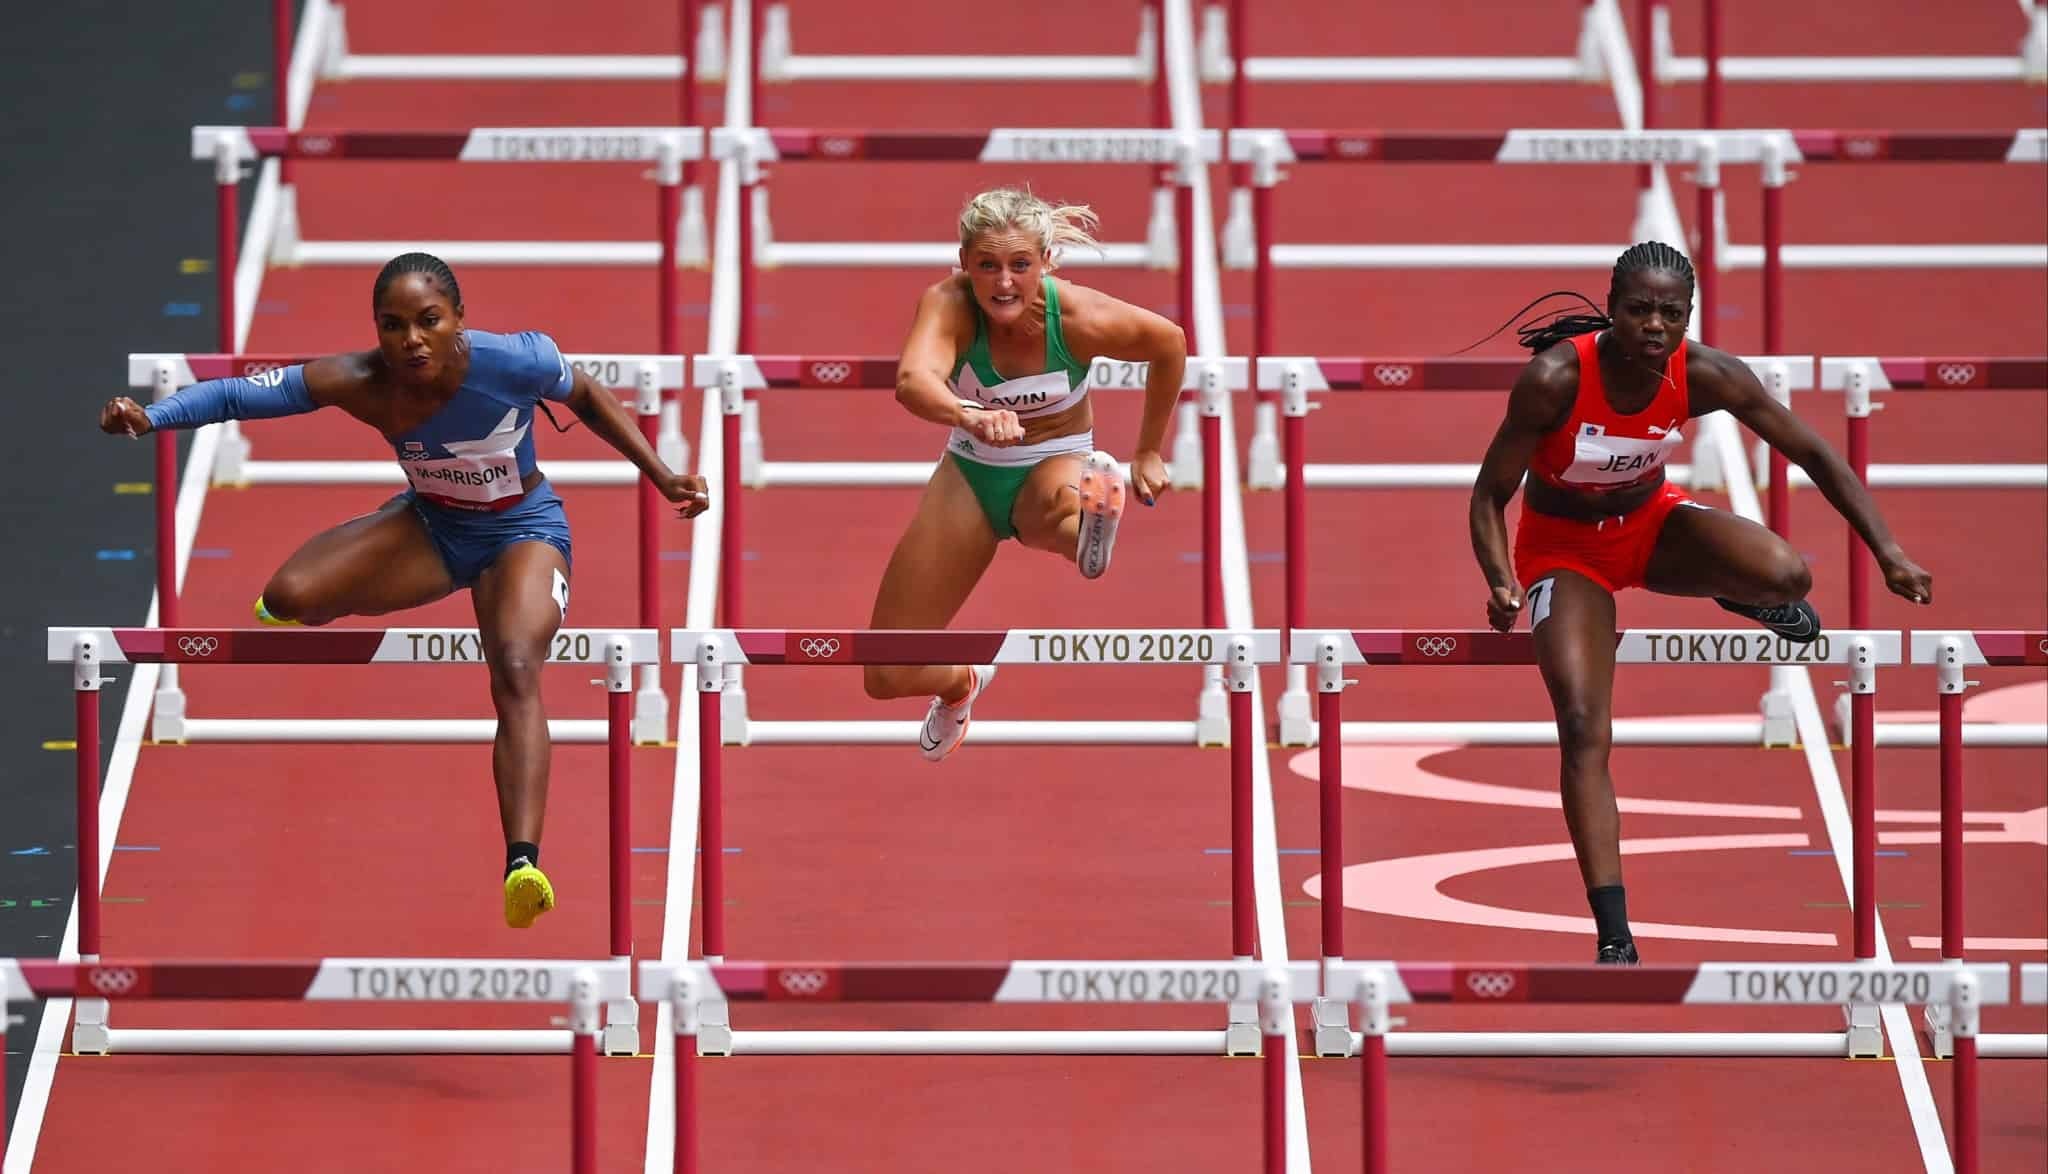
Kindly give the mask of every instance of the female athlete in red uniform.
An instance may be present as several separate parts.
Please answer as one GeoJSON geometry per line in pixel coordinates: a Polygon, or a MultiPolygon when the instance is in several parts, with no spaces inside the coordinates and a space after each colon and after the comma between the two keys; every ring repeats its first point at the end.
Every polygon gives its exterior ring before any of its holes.
{"type": "Polygon", "coordinates": [[[1639,958],[1627,922],[1620,863],[1618,815],[1609,768],[1616,592],[1637,586],[1668,595],[1712,597],[1724,609],[1756,620],[1790,641],[1811,642],[1822,629],[1806,598],[1812,575],[1799,553],[1769,529],[1733,514],[1701,506],[1665,480],[1664,467],[1691,419],[1725,409],[1799,467],[1868,544],[1892,592],[1920,604],[1931,601],[1931,577],[1904,554],[1854,473],[1808,428],[1767,394],[1741,359],[1685,340],[1695,277],[1689,261],[1668,245],[1646,241],[1623,252],[1613,269],[1606,314],[1569,315],[1519,333],[1535,356],[1519,375],[1474,487],[1469,516],[1474,551],[1490,590],[1487,619],[1496,630],[1509,631],[1526,604],[1541,672],[1557,717],[1564,810],[1597,926],[1597,961],[1633,965],[1639,958]],[[1511,555],[1503,511],[1520,486],[1526,496],[1511,555]]]}

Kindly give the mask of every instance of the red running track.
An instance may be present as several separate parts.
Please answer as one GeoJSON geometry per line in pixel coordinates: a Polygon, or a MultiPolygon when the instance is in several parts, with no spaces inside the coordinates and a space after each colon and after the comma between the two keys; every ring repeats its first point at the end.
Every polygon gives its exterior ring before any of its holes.
{"type": "MultiPolygon", "coordinates": [[[[1219,956],[1228,951],[1225,756],[1193,751],[972,748],[934,769],[905,749],[748,748],[727,751],[728,946],[735,957],[945,958],[1219,956]]],[[[583,954],[603,948],[603,751],[559,749],[546,855],[565,905],[524,936],[497,927],[497,841],[483,747],[248,748],[144,748],[119,843],[107,884],[110,955],[583,954]]],[[[705,1067],[707,1168],[897,1170],[937,1159],[991,1171],[1107,1168],[1243,1170],[1257,1151],[1258,1066],[1206,1059],[752,1057],[705,1067]]],[[[95,1170],[144,1159],[175,1169],[500,1169],[531,1162],[567,1128],[566,1078],[551,1058],[129,1058],[60,1064],[36,1170],[95,1170]]],[[[1915,1168],[1913,1132],[1892,1061],[1395,1060],[1395,1168],[1525,1168],[1539,1154],[1588,1170],[1698,1163],[1801,1170],[1823,1153],[1872,1169],[1915,1168]]],[[[1815,935],[1813,945],[1643,939],[1656,960],[1846,956],[1847,916],[1831,858],[1789,852],[1828,846],[1805,761],[1794,753],[1621,750],[1615,764],[1625,797],[1761,806],[1768,816],[1631,814],[1627,836],[1775,835],[1778,846],[1638,855],[1629,862],[1635,919],[1815,935]]],[[[643,238],[650,193],[637,168],[299,163],[300,209],[309,239],[643,238]]],[[[1433,168],[1300,171],[1281,188],[1287,240],[1528,243],[1619,240],[1635,207],[1625,170],[1433,168]]],[[[1473,623],[1479,605],[1456,492],[1314,493],[1309,620],[1376,626],[1473,623]]],[[[1790,274],[1786,343],[1800,352],[2041,354],[2048,344],[2038,273],[1790,274]]],[[[1141,238],[1150,185],[1136,170],[790,163],[770,175],[777,238],[941,240],[971,190],[1011,179],[1098,207],[1113,240],[1141,238]]],[[[1598,296],[1603,272],[1282,273],[1276,345],[1302,353],[1442,353],[1477,339],[1535,293],[1568,285],[1598,296]]],[[[748,493],[748,624],[862,626],[886,555],[915,501],[909,490],[778,490],[748,493]]],[[[1879,626],[2042,626],[2048,512],[2038,492],[1885,492],[1891,522],[1938,579],[1935,609],[1875,604],[1879,626]],[[1984,575],[1995,518],[2023,553],[1984,575]]],[[[1790,190],[1790,240],[2040,240],[2039,169],[1811,169],[1790,190]]],[[[1086,587],[1053,559],[1006,549],[959,626],[1198,624],[1196,499],[1175,494],[1124,531],[1118,574],[1086,587]]],[[[1549,751],[1444,748],[1420,766],[1514,789],[1487,804],[1359,792],[1347,798],[1346,837],[1354,863],[1564,843],[1549,751]]],[[[1150,98],[1135,85],[812,85],[764,89],[758,122],[800,126],[1149,125],[1150,98]]],[[[354,84],[317,92],[310,127],[656,124],[672,117],[668,85],[354,84]]],[[[1270,86],[1254,92],[1255,124],[1460,128],[1614,125],[1605,90],[1573,87],[1270,86]]],[[[265,489],[210,494],[188,581],[188,624],[238,624],[264,576],[310,531],[383,500],[376,489],[265,489]]],[[[364,668],[187,672],[194,716],[482,716],[483,681],[450,671],[364,668]]],[[[357,0],[349,24],[356,52],[614,52],[674,43],[664,17],[519,3],[422,22],[398,4],[357,0]]],[[[651,271],[469,267],[461,273],[473,323],[550,329],[569,350],[652,350],[651,271]]],[[[1261,6],[1252,52],[1569,52],[1574,25],[1545,12],[1350,16],[1329,2],[1261,6]]],[[[886,354],[931,272],[788,269],[759,275],[757,350],[886,354]]],[[[1731,86],[1727,123],[2015,127],[2039,122],[2038,90],[1731,86]]],[[[1469,396],[1341,397],[1310,420],[1314,460],[1475,460],[1498,405],[1469,396]]],[[[928,459],[940,439],[876,392],[764,392],[761,424],[770,459],[928,459]]],[[[1900,395],[1877,420],[1874,460],[2048,460],[2048,429],[2014,397],[1900,395]]],[[[1187,718],[1197,680],[1171,670],[1003,671],[983,718],[1187,718]]],[[[270,273],[248,350],[365,346],[368,271],[304,269],[270,273]]],[[[1346,700],[1352,717],[1546,717],[1533,673],[1477,669],[1373,676],[1346,700]]],[[[1215,1026],[1210,1013],[1109,1014],[1067,1008],[737,1008],[741,1027],[1215,1026]]],[[[1346,926],[1353,954],[1579,960],[1587,937],[1353,909],[1346,926]]],[[[633,620],[631,490],[566,490],[578,550],[572,623],[633,620]]],[[[799,52],[944,52],[985,37],[936,0],[896,5],[885,23],[806,0],[792,5],[799,52]]],[[[2047,938],[2039,842],[1972,845],[1973,934],[2047,938]]],[[[1902,0],[1885,0],[1836,33],[1841,51],[1979,52],[2017,36],[2011,16],[1954,15],[1923,37],[1902,0]]],[[[792,668],[749,672],[755,718],[916,718],[922,707],[869,704],[844,673],[792,668]]],[[[2039,1167],[2043,1065],[1997,1060],[1984,1079],[1987,1167],[2039,1167]]],[[[1449,876],[1441,892],[1484,907],[1584,916],[1568,856],[1449,876]]],[[[1742,670],[1624,675],[1621,714],[1753,713],[1761,679],[1742,670]]],[[[1499,1028],[1831,1029],[1832,1013],[1528,1010],[1499,1028]]],[[[1314,1161],[1341,1170],[1357,1161],[1356,1069],[1346,1062],[1302,1063],[1314,1161]]],[[[1931,846],[1881,860],[1888,946],[1901,958],[1932,957],[1909,939],[1937,932],[1931,846]]],[[[299,1005],[122,1009],[123,1025],[386,1025],[396,1013],[299,1005]]],[[[646,1058],[602,1065],[603,1169],[640,1168],[647,1100],[646,1058]]],[[[1016,52],[1127,52],[1130,23],[1090,9],[1016,24],[997,47],[1016,52]]],[[[2039,751],[1970,751],[1972,812],[2039,809],[2039,751]]],[[[259,457],[380,457],[374,436],[321,418],[251,426],[259,457]]],[[[1842,527],[1812,493],[1795,495],[1795,535],[1813,556],[1823,614],[1841,610],[1842,527]]],[[[1281,849],[1314,845],[1313,754],[1271,753],[1281,849]]],[[[1246,500],[1257,620],[1279,618],[1279,497],[1246,500]]],[[[636,845],[665,846],[674,751],[634,753],[636,845]]],[[[1312,957],[1318,924],[1313,856],[1282,856],[1289,952],[1312,957]]],[[[1933,810],[1933,750],[1880,752],[1885,808],[1933,810]]],[[[667,857],[635,855],[636,948],[659,954],[667,857]]],[[[1173,275],[1087,270],[1078,279],[1175,314],[1173,275]]],[[[1724,344],[1754,345],[1756,278],[1726,277],[1724,344]]],[[[1717,625],[1700,605],[1633,595],[1624,624],[1717,625]]],[[[597,717],[603,701],[576,670],[548,673],[556,715],[597,717]]],[[[1932,675],[1904,670],[1883,677],[1880,709],[1932,710],[1932,675]]],[[[1727,52],[1787,52],[1756,13],[1734,13],[1727,52]]],[[[683,347],[704,343],[705,275],[684,273],[683,347]]],[[[1245,274],[1223,275],[1232,350],[1248,348],[1245,274]]],[[[1126,454],[1137,404],[1098,403],[1104,445],[1126,454]]],[[[543,1011],[467,1009],[443,1024],[539,1025],[543,1011]]],[[[599,455],[582,430],[542,436],[543,460],[599,455]]],[[[1479,1027],[1470,1010],[1427,1007],[1411,1028],[1479,1027]]],[[[2041,1012],[1992,1009],[1988,1029],[2042,1031],[2041,1012]]],[[[682,561],[670,561],[663,623],[682,624],[682,561]]],[[[472,622],[459,598],[406,617],[420,624],[472,622]]],[[[1838,440],[1838,406],[1817,394],[1800,411],[1838,440]]],[[[1730,204],[1735,239],[1758,239],[1750,200],[1730,204]]],[[[1691,121],[1691,89],[1668,95],[1667,126],[1691,121]]],[[[1985,671],[1986,689],[2027,679],[1985,671]]]]}

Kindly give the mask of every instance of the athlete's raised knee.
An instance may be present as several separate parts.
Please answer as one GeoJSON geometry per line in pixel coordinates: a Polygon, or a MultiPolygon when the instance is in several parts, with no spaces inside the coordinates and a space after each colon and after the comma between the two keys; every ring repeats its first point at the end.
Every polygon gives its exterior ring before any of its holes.
{"type": "Polygon", "coordinates": [[[281,569],[266,585],[259,597],[261,614],[267,615],[270,622],[309,625],[323,624],[336,617],[330,604],[321,598],[322,594],[314,578],[303,572],[281,569]]]}
{"type": "Polygon", "coordinates": [[[1766,594],[1755,602],[1760,605],[1777,605],[1795,602],[1806,598],[1812,587],[1812,574],[1806,560],[1789,547],[1781,545],[1767,565],[1759,584],[1766,594]]]}

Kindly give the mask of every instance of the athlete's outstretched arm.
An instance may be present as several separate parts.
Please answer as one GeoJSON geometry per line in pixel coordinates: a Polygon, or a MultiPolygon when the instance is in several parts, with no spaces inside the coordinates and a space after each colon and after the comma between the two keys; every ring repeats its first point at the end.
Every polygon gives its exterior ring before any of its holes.
{"type": "Polygon", "coordinates": [[[1472,548],[1490,590],[1487,605],[1489,624],[1502,632],[1511,630],[1523,603],[1523,593],[1514,573],[1504,511],[1514,496],[1545,433],[1565,414],[1576,386],[1572,362],[1546,355],[1534,358],[1523,369],[1510,392],[1507,409],[1485,453],[1471,494],[1469,520],[1472,548]]]}
{"type": "Polygon", "coordinates": [[[246,377],[237,376],[197,382],[145,407],[127,396],[116,397],[103,406],[100,427],[109,434],[139,436],[161,428],[194,428],[230,420],[264,419],[307,413],[340,402],[350,388],[358,361],[352,356],[332,356],[301,365],[296,364],[246,377]]]}
{"type": "Polygon", "coordinates": [[[1134,488],[1148,505],[1170,484],[1161,453],[1167,429],[1183,386],[1187,354],[1186,335],[1180,326],[1163,316],[1098,292],[1088,300],[1084,332],[1093,354],[1124,361],[1140,361],[1148,363],[1145,400],[1137,442],[1131,460],[1134,488]]]}
{"type": "Polygon", "coordinates": [[[1727,410],[1766,443],[1808,474],[1817,488],[1861,537],[1881,567],[1890,590],[1916,603],[1931,603],[1931,575],[1908,558],[1889,530],[1868,491],[1845,462],[1812,429],[1767,393],[1746,363],[1735,357],[1703,346],[1691,348],[1701,370],[1690,381],[1692,414],[1699,416],[1715,410],[1727,410]]]}
{"type": "Polygon", "coordinates": [[[699,475],[678,473],[669,469],[610,390],[599,385],[580,369],[572,368],[573,383],[566,402],[570,409],[610,446],[624,456],[651,481],[666,500],[679,506],[682,518],[693,518],[709,508],[708,483],[699,475]]]}

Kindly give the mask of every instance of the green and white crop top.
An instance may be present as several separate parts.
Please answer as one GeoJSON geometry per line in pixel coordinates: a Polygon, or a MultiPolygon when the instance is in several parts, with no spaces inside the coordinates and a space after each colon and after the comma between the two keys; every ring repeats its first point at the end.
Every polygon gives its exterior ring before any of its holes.
{"type": "MultiPolygon", "coordinates": [[[[949,376],[949,386],[961,400],[986,408],[1011,410],[1023,421],[1069,409],[1086,397],[1089,363],[1070,354],[1063,335],[1059,300],[1052,277],[1042,278],[1046,323],[1045,372],[1006,379],[995,371],[989,348],[987,323],[977,302],[975,306],[976,327],[973,343],[949,376]]],[[[948,441],[949,451],[984,464],[1006,466],[1033,465],[1049,456],[1092,449],[1092,433],[1054,438],[1033,444],[996,447],[984,445],[963,429],[955,427],[948,441]]]]}

